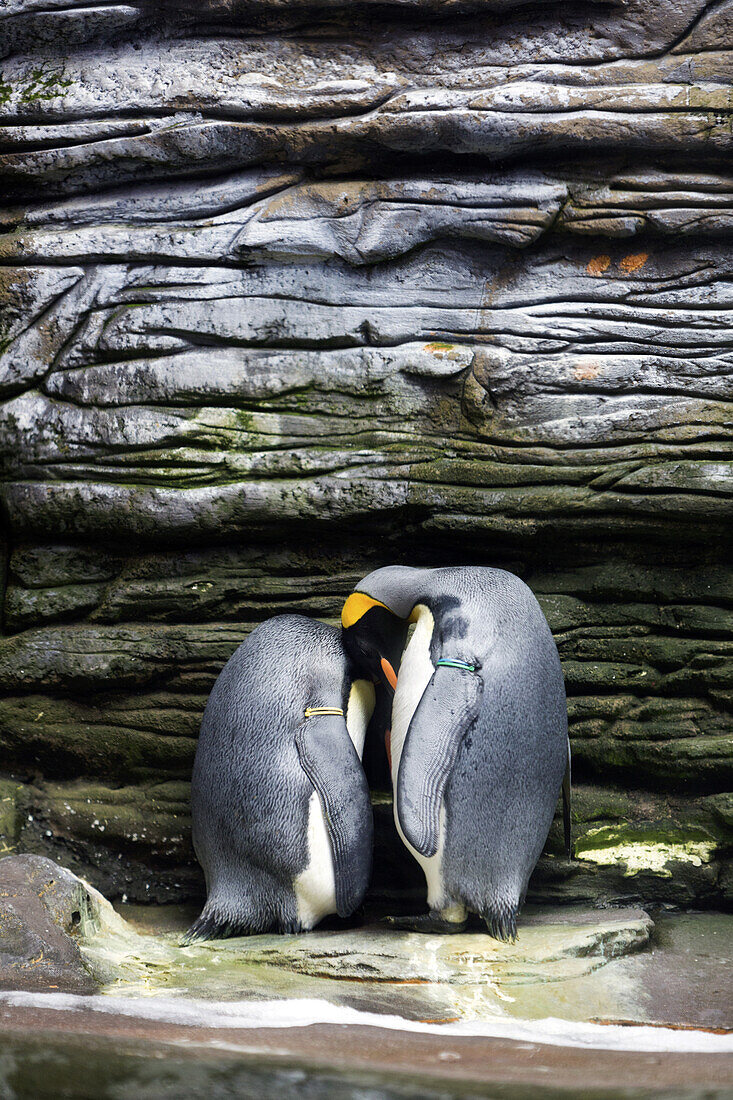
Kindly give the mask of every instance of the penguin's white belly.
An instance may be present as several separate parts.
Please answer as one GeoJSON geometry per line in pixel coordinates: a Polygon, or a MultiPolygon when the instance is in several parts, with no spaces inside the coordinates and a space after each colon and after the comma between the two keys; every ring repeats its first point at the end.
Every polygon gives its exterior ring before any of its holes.
{"type": "Polygon", "coordinates": [[[429,609],[423,605],[418,605],[415,610],[418,616],[416,626],[402,659],[393,703],[391,738],[392,781],[394,796],[394,818],[398,832],[403,842],[422,868],[427,882],[428,902],[431,909],[443,910],[446,901],[442,873],[442,860],[445,832],[444,807],[440,812],[440,835],[437,851],[432,857],[426,857],[417,852],[405,838],[400,824],[396,799],[397,781],[401,756],[411,719],[435,670],[430,655],[430,648],[434,625],[434,619],[429,609]]]}
{"type": "MultiPolygon", "coordinates": [[[[298,918],[303,928],[310,929],[326,916],[336,912],[335,877],[332,848],[326,824],[322,802],[317,792],[313,791],[308,803],[308,864],[294,882],[298,918]]],[[[370,682],[359,680],[352,684],[346,712],[346,724],[349,735],[361,760],[367,725],[373,711],[375,698],[374,687],[370,682]]]]}
{"type": "Polygon", "coordinates": [[[298,918],[303,928],[310,929],[327,915],[336,911],[335,888],[335,880],[332,851],[321,801],[317,792],[313,791],[308,803],[308,862],[306,867],[294,881],[294,889],[297,905],[298,918]]]}
{"type": "Polygon", "coordinates": [[[346,715],[347,730],[360,759],[362,758],[366,732],[367,727],[375,706],[375,691],[374,686],[370,681],[362,680],[354,680],[351,686],[346,715]]]}

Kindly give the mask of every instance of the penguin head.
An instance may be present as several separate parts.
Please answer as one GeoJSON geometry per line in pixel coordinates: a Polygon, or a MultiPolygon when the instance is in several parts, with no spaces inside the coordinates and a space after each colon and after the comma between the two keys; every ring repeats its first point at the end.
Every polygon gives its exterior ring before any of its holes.
{"type": "Polygon", "coordinates": [[[346,652],[360,674],[375,682],[385,684],[394,692],[397,681],[397,672],[407,636],[408,622],[395,615],[386,605],[362,592],[354,592],[346,601],[342,610],[342,640],[346,652]]]}

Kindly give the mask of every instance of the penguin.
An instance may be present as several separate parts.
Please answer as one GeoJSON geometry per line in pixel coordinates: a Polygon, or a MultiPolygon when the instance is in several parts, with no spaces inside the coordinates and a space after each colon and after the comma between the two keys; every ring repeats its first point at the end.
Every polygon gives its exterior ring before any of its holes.
{"type": "Polygon", "coordinates": [[[373,824],[368,786],[361,763],[364,736],[375,701],[372,682],[354,678],[337,629],[298,615],[280,615],[257,626],[228,661],[214,685],[205,708],[193,769],[191,796],[194,850],[206,876],[207,898],[203,911],[187,932],[182,943],[273,930],[292,933],[309,930],[328,914],[350,915],[362,902],[371,872],[373,824]]]}
{"type": "Polygon", "coordinates": [[[570,752],[564,682],[557,647],[536,598],[526,584],[508,571],[484,567],[421,568],[390,566],[369,573],[347,600],[342,611],[343,647],[365,674],[375,678],[381,673],[395,687],[389,738],[395,821],[400,837],[424,870],[428,891],[429,915],[395,920],[399,926],[433,932],[462,931],[469,911],[480,914],[493,938],[513,942],[529,878],[543,850],[561,789],[563,793],[566,849],[570,857],[570,752]],[[398,638],[407,623],[414,628],[397,670],[384,653],[385,640],[398,638]]]}

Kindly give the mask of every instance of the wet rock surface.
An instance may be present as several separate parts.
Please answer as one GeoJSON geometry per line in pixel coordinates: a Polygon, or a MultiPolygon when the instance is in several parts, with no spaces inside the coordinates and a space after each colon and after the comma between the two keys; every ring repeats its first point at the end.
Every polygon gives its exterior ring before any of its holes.
{"type": "Polygon", "coordinates": [[[648,947],[654,924],[646,912],[637,909],[591,910],[576,907],[528,907],[522,917],[516,944],[500,945],[481,930],[450,936],[429,936],[398,931],[381,922],[327,922],[324,928],[298,936],[265,935],[208,941],[183,948],[179,942],[191,918],[187,909],[123,906],[124,920],[102,898],[95,921],[84,928],[81,947],[85,962],[109,997],[169,997],[213,1001],[317,1001],[368,1012],[386,1013],[413,1020],[439,1022],[509,1016],[533,1018],[553,1013],[553,1007],[571,1019],[586,1019],[594,1004],[612,1015],[619,1008],[603,982],[596,990],[592,978],[598,970],[648,947]]]}
{"type": "Polygon", "coordinates": [[[156,909],[128,910],[133,920],[124,920],[104,897],[70,872],[42,857],[26,855],[0,859],[0,888],[2,892],[2,981],[4,988],[88,992],[98,989],[117,995],[171,995],[225,1000],[311,997],[373,1011],[390,1011],[415,1019],[514,1014],[522,1016],[516,1002],[526,1005],[520,989],[577,982],[613,961],[647,947],[654,922],[643,910],[585,910],[575,907],[550,909],[529,907],[522,916],[517,943],[510,945],[496,943],[484,931],[441,936],[400,932],[382,923],[346,925],[334,919],[327,928],[296,936],[266,935],[206,942],[183,948],[179,942],[190,916],[174,909],[171,926],[155,922],[156,909]]]}
{"type": "Polygon", "coordinates": [[[585,911],[569,908],[524,915],[516,944],[498,944],[483,932],[436,936],[368,928],[356,933],[315,932],[291,942],[257,946],[247,957],[271,965],[283,966],[315,977],[416,983],[481,984],[498,978],[508,985],[571,976],[581,969],[590,969],[610,959],[638,950],[647,943],[654,922],[641,910],[585,911]],[[581,960],[577,969],[569,960],[581,960]]]}
{"type": "MultiPolygon", "coordinates": [[[[376,924],[346,931],[319,931],[297,938],[256,937],[252,942],[203,944],[199,956],[216,962],[202,984],[188,968],[180,971],[176,982],[185,984],[188,995],[223,996],[223,973],[229,972],[234,990],[249,978],[258,997],[266,995],[262,980],[280,995],[312,996],[364,1011],[388,1013],[412,1020],[441,1023],[464,1019],[485,1019],[494,1017],[533,1018],[558,1014],[571,1019],[619,1012],[619,998],[612,993],[613,984],[592,978],[599,969],[647,947],[654,923],[642,910],[592,911],[570,908],[528,910],[521,919],[517,942],[513,945],[498,944],[483,932],[436,936],[397,932],[376,924]]],[[[634,995],[623,997],[626,1015],[634,995]]]]}

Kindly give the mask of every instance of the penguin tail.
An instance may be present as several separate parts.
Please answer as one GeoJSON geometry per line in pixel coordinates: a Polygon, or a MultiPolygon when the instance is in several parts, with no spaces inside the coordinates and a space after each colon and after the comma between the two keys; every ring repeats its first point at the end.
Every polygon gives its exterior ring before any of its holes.
{"type": "Polygon", "coordinates": [[[518,902],[514,903],[501,901],[491,905],[481,913],[486,924],[489,935],[499,941],[507,943],[515,943],[517,936],[516,924],[520,906],[518,902]]]}
{"type": "Polygon", "coordinates": [[[207,901],[202,912],[185,933],[180,942],[180,946],[189,946],[194,943],[212,939],[220,939],[232,935],[234,930],[231,921],[207,901]]]}

